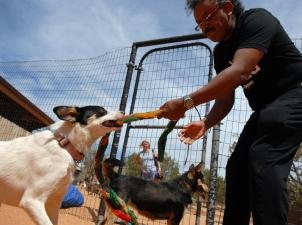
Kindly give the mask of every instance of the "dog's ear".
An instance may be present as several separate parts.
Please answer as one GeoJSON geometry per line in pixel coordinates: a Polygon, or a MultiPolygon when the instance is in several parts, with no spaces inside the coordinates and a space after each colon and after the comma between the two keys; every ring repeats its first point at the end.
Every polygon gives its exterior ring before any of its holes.
{"type": "Polygon", "coordinates": [[[192,170],[194,170],[194,164],[191,164],[189,168],[190,172],[192,170]]]}
{"type": "Polygon", "coordinates": [[[204,163],[202,160],[196,167],[198,172],[199,170],[200,172],[204,171],[204,163]]]}
{"type": "Polygon", "coordinates": [[[53,111],[57,116],[59,119],[67,121],[74,122],[77,120],[77,116],[79,115],[78,108],[79,107],[71,106],[58,106],[54,108],[53,111]]]}
{"type": "Polygon", "coordinates": [[[83,106],[85,107],[81,107],[77,108],[79,114],[77,117],[77,122],[81,123],[82,124],[86,125],[98,118],[103,116],[107,114],[108,113],[107,110],[100,106],[83,106]]]}
{"type": "Polygon", "coordinates": [[[58,106],[53,109],[54,113],[58,116],[59,119],[72,122],[78,122],[82,124],[87,125],[89,122],[94,120],[107,114],[107,110],[102,107],[98,106],[86,106],[82,107],[68,106],[58,106]]]}

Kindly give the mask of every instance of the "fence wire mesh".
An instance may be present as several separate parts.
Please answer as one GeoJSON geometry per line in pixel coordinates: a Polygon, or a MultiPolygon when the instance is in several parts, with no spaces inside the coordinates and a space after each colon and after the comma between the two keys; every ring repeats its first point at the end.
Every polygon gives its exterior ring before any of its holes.
{"type": "Polygon", "coordinates": [[[63,60],[22,62],[6,63],[0,63],[0,74],[27,98],[51,118],[55,120],[52,110],[53,106],[62,105],[75,105],[79,106],[86,105],[101,105],[105,106],[109,109],[118,109],[125,80],[125,73],[126,65],[129,59],[130,48],[124,48],[109,52],[99,57],[79,60],[63,60]]]}
{"type": "MultiPolygon", "coordinates": [[[[52,108],[58,105],[101,105],[110,110],[119,110],[126,77],[127,66],[132,48],[122,48],[107,53],[95,58],[76,60],[64,60],[25,62],[0,62],[0,69],[1,76],[53,120],[57,120],[52,112],[52,108]]],[[[206,46],[199,43],[189,43],[179,46],[172,46],[156,49],[146,53],[142,58],[137,60],[135,75],[132,81],[127,106],[126,113],[151,111],[157,108],[167,100],[183,96],[206,84],[211,77],[211,52],[206,46]]],[[[176,174],[182,174],[192,164],[205,160],[206,169],[209,170],[211,161],[212,139],[212,130],[206,136],[189,147],[181,144],[177,138],[177,133],[181,127],[191,121],[199,120],[199,114],[203,115],[207,113],[209,105],[205,104],[197,107],[198,113],[195,109],[188,111],[186,117],[178,122],[177,126],[168,137],[165,159],[169,160],[164,169],[165,180],[171,178],[176,174]],[[172,175],[171,168],[175,167],[176,172],[172,175]]],[[[217,166],[217,182],[223,183],[226,163],[234,147],[242,129],[251,112],[251,111],[242,92],[239,87],[236,91],[236,102],[231,112],[222,122],[220,129],[219,148],[217,166]]],[[[158,138],[168,121],[155,119],[136,122],[123,128],[119,144],[117,157],[122,158],[127,162],[131,156],[139,152],[139,146],[142,140],[149,140],[152,148],[157,149],[158,138]]],[[[87,200],[83,207],[63,211],[87,220],[96,221],[100,198],[91,187],[96,184],[92,178],[88,183],[79,187],[87,200]]],[[[0,121],[1,125],[0,134],[0,140],[7,140],[19,136],[27,135],[29,132],[17,126],[19,118],[15,118],[14,122],[9,121],[1,114],[0,121]]],[[[194,203],[190,206],[181,224],[196,224],[196,218],[200,224],[205,224],[207,202],[203,202],[203,208],[201,214],[201,219],[196,216],[198,198],[194,195],[194,203]]],[[[214,224],[222,224],[224,204],[224,185],[220,185],[216,190],[215,203],[215,213],[214,224]]],[[[144,217],[139,219],[145,224],[160,224],[164,222],[146,220],[144,217]]],[[[297,47],[302,51],[302,39],[292,39],[297,47]]],[[[294,163],[301,171],[302,165],[301,158],[294,163]]],[[[86,166],[90,165],[92,156],[84,162],[86,166]]],[[[122,173],[127,173],[129,168],[125,167],[122,173]]],[[[298,208],[292,211],[301,213],[298,208]]],[[[92,153],[97,149],[94,145],[92,153]]],[[[14,116],[13,111],[8,112],[14,116]]],[[[111,151],[109,147],[107,154],[111,151]]],[[[6,100],[0,98],[2,102],[6,100]]]]}

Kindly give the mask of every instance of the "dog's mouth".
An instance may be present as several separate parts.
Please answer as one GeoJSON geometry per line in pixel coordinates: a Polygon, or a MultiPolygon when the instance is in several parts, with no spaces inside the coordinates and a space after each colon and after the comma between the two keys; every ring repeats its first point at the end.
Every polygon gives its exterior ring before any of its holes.
{"type": "Polygon", "coordinates": [[[108,120],[102,123],[102,125],[106,127],[115,127],[119,128],[122,127],[122,123],[121,123],[116,120],[108,120]]]}

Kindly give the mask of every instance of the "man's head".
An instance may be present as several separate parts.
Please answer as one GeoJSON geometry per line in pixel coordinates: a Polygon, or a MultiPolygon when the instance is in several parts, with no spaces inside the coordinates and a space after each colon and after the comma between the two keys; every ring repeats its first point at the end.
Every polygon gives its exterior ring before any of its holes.
{"type": "Polygon", "coordinates": [[[140,145],[140,147],[142,147],[144,151],[148,151],[146,150],[150,149],[150,142],[146,140],[143,140],[140,145]]]}
{"type": "Polygon", "coordinates": [[[197,30],[201,29],[204,34],[212,41],[217,42],[228,39],[231,35],[234,28],[237,20],[244,10],[243,6],[239,0],[186,0],[186,8],[190,14],[192,11],[197,24],[196,29],[197,30]]]}

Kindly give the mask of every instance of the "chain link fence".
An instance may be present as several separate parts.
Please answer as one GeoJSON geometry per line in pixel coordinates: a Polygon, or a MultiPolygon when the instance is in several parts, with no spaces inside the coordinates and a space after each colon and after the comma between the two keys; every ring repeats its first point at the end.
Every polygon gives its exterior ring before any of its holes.
{"type": "MultiPolygon", "coordinates": [[[[60,105],[74,105],[78,106],[93,105],[100,105],[110,110],[122,110],[126,113],[145,112],[154,110],[167,100],[180,97],[206,84],[212,77],[212,50],[202,42],[201,36],[192,35],[188,36],[134,43],[132,48],[123,48],[114,50],[95,58],[74,60],[63,60],[24,62],[0,62],[0,75],[26,98],[55,122],[57,119],[52,111],[53,107],[60,105]]],[[[222,224],[224,204],[224,178],[226,163],[236,143],[242,129],[251,112],[242,91],[238,88],[236,92],[236,102],[231,112],[222,122],[219,128],[213,128],[206,136],[189,147],[181,143],[177,137],[177,133],[181,127],[191,121],[198,120],[208,112],[212,103],[204,104],[187,112],[186,117],[178,122],[177,126],[168,137],[165,158],[177,165],[177,174],[183,174],[191,164],[195,164],[203,160],[206,166],[206,172],[209,176],[211,190],[208,201],[204,202],[196,196],[193,197],[194,202],[188,209],[181,224],[222,224]]],[[[152,148],[157,149],[157,142],[159,137],[168,121],[164,119],[159,120],[155,119],[135,122],[124,127],[121,131],[111,136],[110,141],[106,154],[122,159],[127,162],[130,157],[140,151],[139,146],[142,140],[149,140],[152,148]]],[[[92,178],[87,180],[78,180],[77,184],[84,196],[85,202],[83,207],[64,210],[61,212],[73,214],[84,220],[96,221],[100,202],[100,196],[96,180],[92,178]]],[[[19,127],[17,117],[13,122],[9,121],[1,114],[0,140],[7,140],[19,136],[27,135],[29,132],[19,127]]],[[[93,162],[92,158],[97,148],[97,142],[92,148],[91,155],[87,157],[78,169],[88,168],[93,162]]],[[[140,216],[140,222],[147,224],[166,224],[161,221],[151,221],[140,216]]],[[[294,43],[302,51],[302,39],[293,39],[294,43]]],[[[85,177],[93,177],[93,170],[87,169],[85,177]]],[[[301,169],[301,158],[295,162],[296,167],[301,169]]],[[[0,102],[3,106],[5,100],[0,97],[0,102]]],[[[124,167],[123,173],[127,172],[128,167],[124,167]]],[[[169,174],[169,167],[164,173],[169,174]]],[[[294,209],[290,212],[301,211],[294,209]]],[[[167,174],[166,179],[170,178],[167,174]]]]}

